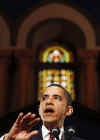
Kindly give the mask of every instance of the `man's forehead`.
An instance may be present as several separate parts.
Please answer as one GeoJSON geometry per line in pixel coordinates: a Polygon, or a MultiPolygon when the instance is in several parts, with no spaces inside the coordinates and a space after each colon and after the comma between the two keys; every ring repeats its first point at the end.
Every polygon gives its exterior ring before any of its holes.
{"type": "Polygon", "coordinates": [[[64,91],[61,87],[53,86],[49,86],[51,87],[46,87],[48,88],[44,91],[43,95],[44,95],[47,94],[45,95],[50,94],[59,94],[64,95],[64,91]]]}

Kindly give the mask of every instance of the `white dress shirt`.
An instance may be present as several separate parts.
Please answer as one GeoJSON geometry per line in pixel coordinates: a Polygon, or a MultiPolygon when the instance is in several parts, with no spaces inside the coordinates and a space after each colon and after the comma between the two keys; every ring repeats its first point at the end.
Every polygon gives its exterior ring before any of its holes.
{"type": "MultiPolygon", "coordinates": [[[[42,128],[42,132],[43,140],[49,140],[50,136],[49,134],[50,132],[43,124],[42,128]]],[[[60,128],[59,140],[61,140],[64,132],[64,128],[62,128],[64,127],[60,128]]],[[[57,140],[56,137],[55,140],[57,140]]]]}

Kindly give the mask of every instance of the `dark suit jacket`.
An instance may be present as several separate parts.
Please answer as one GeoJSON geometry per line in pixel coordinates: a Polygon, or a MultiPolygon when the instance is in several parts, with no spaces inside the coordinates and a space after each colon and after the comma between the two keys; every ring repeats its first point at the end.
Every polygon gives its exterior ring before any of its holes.
{"type": "MultiPolygon", "coordinates": [[[[43,140],[41,129],[42,128],[37,129],[39,130],[39,133],[31,138],[30,140],[43,140]]],[[[80,138],[79,137],[73,136],[71,136],[73,137],[67,136],[69,137],[65,137],[64,140],[84,140],[80,138]]]]}

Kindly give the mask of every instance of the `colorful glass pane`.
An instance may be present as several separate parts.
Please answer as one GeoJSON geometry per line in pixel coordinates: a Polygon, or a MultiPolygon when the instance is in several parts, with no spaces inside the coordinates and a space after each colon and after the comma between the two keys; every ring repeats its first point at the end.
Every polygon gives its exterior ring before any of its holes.
{"type": "Polygon", "coordinates": [[[61,46],[59,45],[51,45],[53,46],[49,46],[49,49],[48,47],[45,51],[44,50],[40,56],[40,62],[47,63],[69,63],[70,61],[70,63],[74,61],[74,56],[73,58],[72,52],[65,49],[61,46]]]}
{"type": "Polygon", "coordinates": [[[74,82],[74,78],[75,76],[73,71],[68,69],[68,70],[63,69],[61,70],[54,69],[51,69],[47,70],[42,70],[40,71],[38,76],[39,80],[39,86],[38,90],[39,88],[38,94],[39,92],[38,96],[39,100],[41,95],[42,94],[46,87],[52,83],[57,83],[61,84],[64,88],[68,90],[68,91],[71,95],[73,100],[75,99],[75,93],[74,82]]]}

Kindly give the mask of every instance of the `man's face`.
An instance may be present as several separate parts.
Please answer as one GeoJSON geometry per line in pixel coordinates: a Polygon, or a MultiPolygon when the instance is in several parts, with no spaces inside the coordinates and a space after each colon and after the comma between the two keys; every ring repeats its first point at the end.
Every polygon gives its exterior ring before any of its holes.
{"type": "Polygon", "coordinates": [[[55,86],[50,86],[52,87],[48,87],[41,98],[40,102],[39,113],[44,124],[47,124],[51,123],[51,124],[53,123],[59,126],[63,125],[63,122],[65,118],[67,110],[67,103],[66,98],[64,94],[64,90],[62,88],[55,86]]]}

